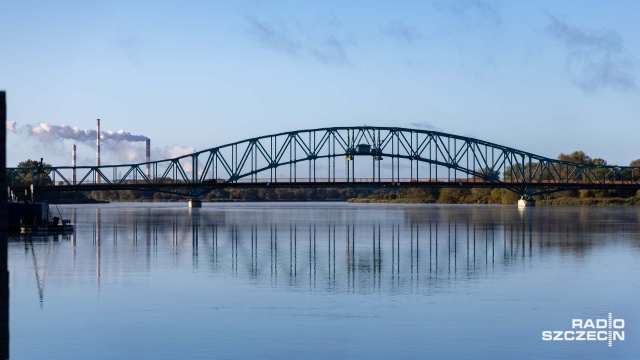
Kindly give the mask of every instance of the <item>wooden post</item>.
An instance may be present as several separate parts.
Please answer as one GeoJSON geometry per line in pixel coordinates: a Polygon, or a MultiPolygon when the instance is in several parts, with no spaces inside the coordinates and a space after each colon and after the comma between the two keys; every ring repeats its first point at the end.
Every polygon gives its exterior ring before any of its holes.
{"type": "MultiPolygon", "coordinates": [[[[0,196],[0,358],[5,359],[9,359],[9,279],[7,255],[8,223],[7,196],[0,196]]],[[[0,90],[0,188],[5,190],[7,185],[6,172],[6,93],[0,90]]]]}

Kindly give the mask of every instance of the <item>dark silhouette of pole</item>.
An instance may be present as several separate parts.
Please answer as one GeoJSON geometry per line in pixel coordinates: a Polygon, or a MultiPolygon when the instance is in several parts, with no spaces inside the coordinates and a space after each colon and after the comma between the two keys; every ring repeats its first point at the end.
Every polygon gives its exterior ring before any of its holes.
{"type": "MultiPolygon", "coordinates": [[[[0,358],[5,359],[9,359],[9,277],[7,257],[7,233],[8,227],[7,196],[0,196],[0,358]]],[[[6,169],[6,93],[2,90],[0,93],[0,179],[0,185],[3,190],[7,188],[6,169]]]]}

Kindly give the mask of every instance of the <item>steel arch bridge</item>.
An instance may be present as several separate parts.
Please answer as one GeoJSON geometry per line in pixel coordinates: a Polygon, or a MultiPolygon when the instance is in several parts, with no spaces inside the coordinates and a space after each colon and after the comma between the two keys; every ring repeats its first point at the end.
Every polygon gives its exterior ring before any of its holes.
{"type": "Polygon", "coordinates": [[[19,189],[34,186],[40,191],[124,190],[142,190],[172,193],[196,198],[216,188],[241,187],[331,187],[354,186],[472,187],[506,188],[524,197],[572,189],[640,189],[640,167],[614,166],[575,163],[557,160],[477,139],[434,131],[392,127],[357,126],[322,128],[286,132],[248,139],[174,158],[143,163],[95,166],[60,166],[7,169],[8,182],[12,188],[19,189]]]}

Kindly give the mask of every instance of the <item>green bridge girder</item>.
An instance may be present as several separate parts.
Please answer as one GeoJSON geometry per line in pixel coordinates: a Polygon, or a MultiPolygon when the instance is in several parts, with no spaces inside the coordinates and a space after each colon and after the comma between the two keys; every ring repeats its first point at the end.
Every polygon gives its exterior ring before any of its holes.
{"type": "Polygon", "coordinates": [[[276,186],[390,186],[399,184],[403,186],[476,187],[506,188],[526,197],[570,189],[640,189],[640,167],[581,164],[557,160],[477,139],[427,130],[392,127],[358,126],[323,128],[285,132],[248,139],[174,158],[143,163],[95,166],[54,166],[42,168],[7,168],[7,179],[12,188],[19,189],[33,185],[40,191],[109,190],[143,190],[167,192],[195,197],[219,187],[276,186]],[[367,159],[364,168],[355,164],[367,159]]]}

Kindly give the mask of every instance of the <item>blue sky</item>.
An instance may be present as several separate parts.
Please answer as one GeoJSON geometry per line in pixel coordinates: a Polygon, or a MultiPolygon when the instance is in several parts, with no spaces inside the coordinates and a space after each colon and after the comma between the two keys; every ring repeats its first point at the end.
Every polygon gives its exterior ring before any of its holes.
{"type": "MultiPolygon", "coordinates": [[[[476,0],[307,2],[295,1],[0,1],[0,89],[7,91],[8,119],[15,130],[7,135],[7,162],[11,166],[29,157],[58,165],[70,165],[71,144],[78,143],[78,165],[94,164],[94,143],[31,134],[40,122],[94,130],[96,117],[102,120],[102,130],[118,130],[151,138],[154,158],[199,150],[260,135],[308,128],[365,124],[422,128],[469,136],[551,157],[577,150],[622,166],[640,157],[637,135],[640,131],[640,1],[500,1],[476,0]]],[[[142,143],[132,142],[103,151],[103,163],[144,160],[142,143]]]]}

